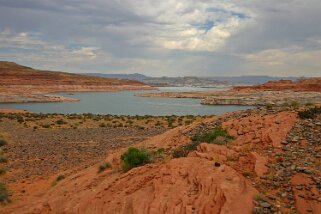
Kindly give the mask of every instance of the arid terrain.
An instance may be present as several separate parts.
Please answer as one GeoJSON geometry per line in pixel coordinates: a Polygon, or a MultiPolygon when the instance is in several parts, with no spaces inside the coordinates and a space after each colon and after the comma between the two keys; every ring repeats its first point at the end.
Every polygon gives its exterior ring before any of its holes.
{"type": "MultiPolygon", "coordinates": [[[[295,82],[285,81],[270,82],[257,86],[236,87],[226,92],[192,92],[143,94],[139,96],[182,97],[202,99],[202,103],[213,105],[219,104],[256,105],[258,108],[228,113],[217,116],[127,116],[84,114],[36,114],[31,112],[8,109],[0,110],[0,213],[121,213],[125,214],[156,213],[250,213],[259,214],[306,213],[321,214],[321,104],[320,77],[295,82]]],[[[17,65],[18,73],[27,75],[12,75],[16,72],[3,73],[7,80],[1,83],[3,95],[15,100],[26,99],[44,101],[40,96],[49,96],[56,101],[64,99],[46,93],[63,90],[72,91],[111,90],[134,89],[148,86],[130,80],[125,87],[123,80],[109,80],[93,77],[76,76],[77,84],[69,74],[48,72],[38,71],[17,65]],[[35,76],[36,82],[29,77],[30,71],[35,76]],[[19,85],[8,84],[8,78],[19,85]],[[54,84],[50,81],[50,77],[56,79],[54,84]],[[21,95],[21,90],[27,91],[21,95]]]]}
{"type": "Polygon", "coordinates": [[[312,106],[306,109],[284,108],[262,108],[235,112],[210,118],[149,118],[153,122],[146,126],[147,118],[129,118],[133,123],[128,127],[110,127],[113,120],[127,124],[128,118],[90,115],[72,115],[66,116],[60,115],[12,114],[2,115],[1,134],[9,142],[2,148],[9,160],[5,165],[8,172],[1,178],[7,182],[12,202],[5,204],[1,207],[0,213],[222,213],[320,213],[321,207],[321,155],[321,122],[320,107],[312,106]],[[152,157],[149,161],[132,168],[124,168],[124,156],[129,147],[144,148],[152,157]],[[156,120],[166,125],[170,119],[172,126],[178,125],[180,121],[196,121],[168,130],[168,126],[157,127],[156,120]]]}
{"type": "Polygon", "coordinates": [[[283,80],[277,81],[271,81],[264,84],[251,86],[237,86],[227,91],[205,91],[183,92],[171,92],[153,93],[137,94],[137,96],[156,97],[188,98],[192,98],[201,99],[201,103],[207,105],[266,105],[268,104],[282,106],[290,106],[292,103],[296,105],[304,105],[314,103],[321,103],[321,78],[312,78],[298,81],[283,80]]]}
{"type": "Polygon", "coordinates": [[[145,90],[152,89],[151,87],[143,83],[137,81],[129,80],[112,79],[108,78],[96,77],[69,73],[37,70],[10,62],[0,61],[0,102],[52,102],[75,101],[79,101],[76,99],[63,97],[58,95],[48,94],[54,92],[82,92],[99,91],[108,92],[126,90],[145,90]]]}

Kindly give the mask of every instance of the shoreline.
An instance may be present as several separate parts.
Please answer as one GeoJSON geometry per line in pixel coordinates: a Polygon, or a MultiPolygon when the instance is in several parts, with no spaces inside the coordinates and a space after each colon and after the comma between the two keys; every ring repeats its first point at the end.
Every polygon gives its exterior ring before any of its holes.
{"type": "Polygon", "coordinates": [[[89,86],[56,86],[56,89],[52,88],[33,88],[29,86],[24,87],[17,89],[12,90],[4,89],[0,89],[0,104],[19,103],[41,103],[62,102],[77,102],[81,99],[67,97],[59,95],[53,94],[55,93],[64,92],[68,93],[77,92],[113,92],[124,91],[147,90],[155,90],[155,88],[150,86],[127,86],[108,86],[106,87],[94,86],[87,87],[89,86]],[[24,92],[21,91],[24,90],[24,92]]]}
{"type": "Polygon", "coordinates": [[[298,102],[299,104],[304,105],[311,103],[316,104],[321,103],[321,92],[291,91],[237,91],[230,90],[226,91],[204,91],[182,92],[171,92],[151,93],[135,94],[135,96],[146,97],[153,97],[176,98],[184,98],[201,99],[201,105],[232,105],[255,106],[262,106],[270,104],[273,105],[283,105],[290,104],[294,102],[298,102]]]}

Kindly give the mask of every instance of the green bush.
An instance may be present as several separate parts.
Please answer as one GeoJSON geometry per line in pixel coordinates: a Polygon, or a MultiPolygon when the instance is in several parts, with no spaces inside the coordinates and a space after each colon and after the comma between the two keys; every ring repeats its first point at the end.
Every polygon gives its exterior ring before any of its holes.
{"type": "Polygon", "coordinates": [[[6,174],[6,170],[2,168],[0,168],[0,176],[6,174]]]}
{"type": "Polygon", "coordinates": [[[7,157],[2,154],[0,154],[0,163],[6,163],[7,161],[7,157]]]}
{"type": "Polygon", "coordinates": [[[145,149],[141,148],[142,149],[130,147],[125,153],[121,155],[122,169],[125,171],[127,171],[135,167],[144,165],[151,162],[151,156],[150,152],[145,149]]]}
{"type": "Polygon", "coordinates": [[[65,123],[63,119],[60,119],[56,121],[56,124],[61,125],[65,123]]]}
{"type": "Polygon", "coordinates": [[[165,148],[159,148],[158,150],[157,148],[157,153],[159,153],[160,154],[165,152],[165,148]]]}
{"type": "Polygon", "coordinates": [[[212,130],[201,134],[194,135],[192,138],[192,141],[204,142],[208,143],[219,144],[226,144],[228,140],[233,140],[234,138],[234,137],[229,135],[226,130],[221,127],[216,127],[212,130]]]}
{"type": "Polygon", "coordinates": [[[50,124],[45,124],[41,126],[44,128],[50,128],[50,124]]]}
{"type": "Polygon", "coordinates": [[[0,139],[0,147],[3,146],[5,146],[7,143],[7,141],[1,138],[0,139]]]}
{"type": "Polygon", "coordinates": [[[289,107],[290,106],[289,103],[285,102],[281,104],[281,107],[289,107]]]}
{"type": "Polygon", "coordinates": [[[56,181],[60,181],[64,179],[66,177],[63,175],[59,175],[56,177],[56,181]]]}
{"type": "Polygon", "coordinates": [[[101,123],[100,125],[99,123],[99,127],[106,127],[106,124],[105,123],[101,123]]]}
{"type": "Polygon", "coordinates": [[[5,184],[1,183],[0,184],[0,202],[5,203],[10,202],[10,200],[8,192],[6,187],[5,184]]]}
{"type": "Polygon", "coordinates": [[[298,114],[301,119],[312,119],[316,117],[316,115],[321,114],[321,107],[316,107],[303,111],[299,112],[298,114]]]}
{"type": "Polygon", "coordinates": [[[296,108],[298,108],[300,105],[301,104],[297,101],[292,101],[291,103],[291,107],[296,108]]]}
{"type": "Polygon", "coordinates": [[[265,106],[267,109],[272,109],[273,105],[272,103],[266,103],[265,106]]]}
{"type": "Polygon", "coordinates": [[[110,163],[109,162],[105,162],[103,163],[100,165],[99,165],[98,169],[98,173],[100,173],[106,170],[107,168],[111,168],[112,167],[110,163]]]}
{"type": "Polygon", "coordinates": [[[23,123],[24,122],[24,118],[22,116],[18,115],[17,118],[17,122],[19,123],[23,123]]]}
{"type": "Polygon", "coordinates": [[[58,175],[55,180],[51,183],[51,186],[56,186],[58,182],[66,178],[65,177],[64,175],[58,175]]]}
{"type": "Polygon", "coordinates": [[[172,154],[173,158],[186,157],[190,151],[192,151],[196,150],[198,145],[202,142],[198,141],[192,141],[191,143],[184,145],[181,146],[175,149],[172,154]]]}
{"type": "Polygon", "coordinates": [[[173,151],[172,155],[174,158],[185,157],[187,156],[190,151],[192,151],[196,150],[198,145],[201,143],[220,144],[218,145],[227,144],[230,140],[234,139],[234,137],[229,135],[226,130],[221,127],[217,127],[212,130],[208,132],[203,133],[194,135],[191,139],[192,139],[192,142],[188,144],[180,146],[173,151]]]}

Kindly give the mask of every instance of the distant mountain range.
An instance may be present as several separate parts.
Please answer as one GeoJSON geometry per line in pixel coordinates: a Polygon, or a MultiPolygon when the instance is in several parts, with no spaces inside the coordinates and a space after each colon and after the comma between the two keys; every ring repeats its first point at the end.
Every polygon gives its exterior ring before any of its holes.
{"type": "Polygon", "coordinates": [[[135,80],[143,82],[147,84],[159,86],[193,86],[208,87],[220,85],[235,85],[239,84],[252,85],[266,83],[264,82],[275,80],[297,80],[303,78],[297,77],[283,77],[261,76],[246,76],[224,77],[220,76],[216,77],[195,77],[191,76],[179,77],[152,77],[137,73],[131,74],[114,74],[92,73],[87,73],[86,75],[103,77],[112,78],[122,79],[135,80]]]}
{"type": "Polygon", "coordinates": [[[137,73],[131,74],[111,74],[95,73],[87,73],[84,75],[95,76],[109,78],[123,79],[132,80],[142,81],[143,80],[148,78],[150,78],[142,74],[137,73]]]}

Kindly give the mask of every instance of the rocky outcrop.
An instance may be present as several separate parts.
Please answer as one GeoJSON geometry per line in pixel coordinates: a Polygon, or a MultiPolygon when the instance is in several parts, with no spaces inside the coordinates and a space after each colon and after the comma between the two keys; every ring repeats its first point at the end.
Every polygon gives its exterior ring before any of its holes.
{"type": "Polygon", "coordinates": [[[165,164],[158,165],[150,165],[134,169],[122,175],[116,177],[102,176],[94,179],[88,175],[82,174],[78,175],[80,179],[74,177],[65,181],[53,191],[35,204],[30,204],[31,209],[22,208],[16,213],[122,213],[126,214],[135,213],[238,213],[250,213],[253,207],[252,200],[257,192],[246,179],[241,176],[234,170],[230,167],[226,166],[215,167],[212,162],[193,157],[188,158],[174,159],[165,164]],[[80,194],[79,189],[83,189],[80,194]]]}

